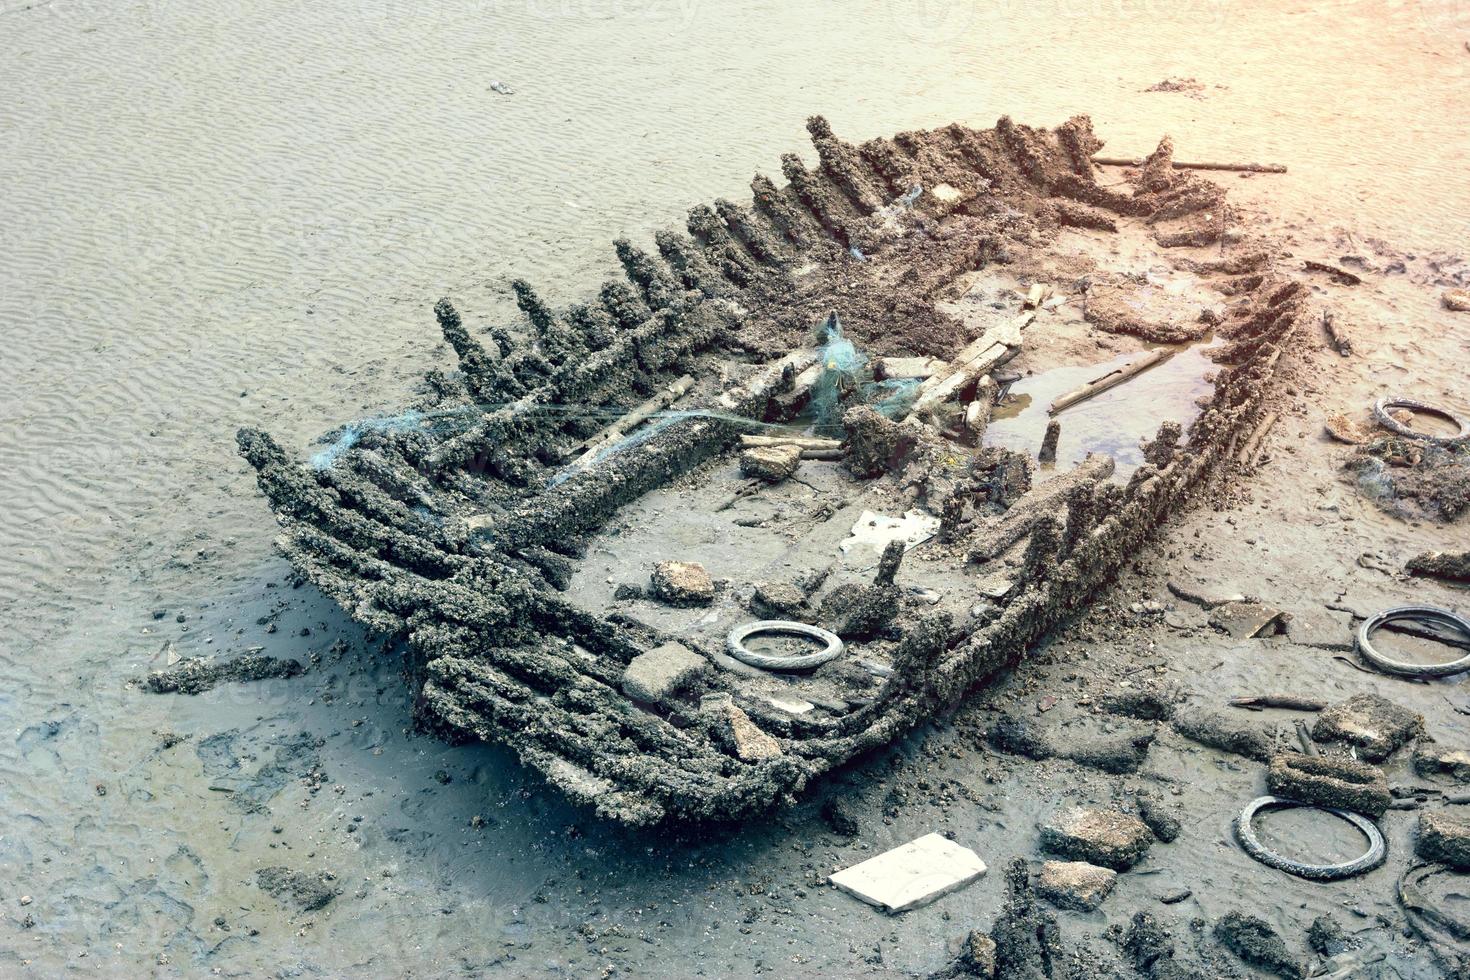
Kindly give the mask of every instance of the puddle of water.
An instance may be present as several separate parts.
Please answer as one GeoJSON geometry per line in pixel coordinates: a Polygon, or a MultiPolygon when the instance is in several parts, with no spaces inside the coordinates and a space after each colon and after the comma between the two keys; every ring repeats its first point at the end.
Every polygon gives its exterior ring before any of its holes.
{"type": "MultiPolygon", "coordinates": [[[[1206,355],[1219,342],[1212,338],[1179,349],[1171,357],[1116,387],[1065,410],[1057,416],[1061,423],[1057,467],[1067,467],[1080,461],[1089,453],[1105,453],[1115,458],[1119,475],[1125,476],[1143,463],[1140,441],[1154,437],[1161,422],[1173,419],[1186,428],[1199,412],[1196,400],[1211,390],[1204,376],[1217,367],[1206,355]]],[[[985,438],[988,444],[1034,454],[1040,447],[1050,415],[1047,408],[1058,397],[1143,356],[1145,352],[1130,352],[1101,363],[1057,368],[1020,379],[1012,387],[1005,403],[997,407],[985,438]]]]}

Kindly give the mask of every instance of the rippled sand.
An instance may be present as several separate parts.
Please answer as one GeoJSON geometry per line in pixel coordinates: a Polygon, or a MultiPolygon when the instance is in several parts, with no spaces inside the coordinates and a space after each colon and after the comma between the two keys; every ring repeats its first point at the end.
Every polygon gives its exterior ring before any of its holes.
{"type": "MultiPolygon", "coordinates": [[[[1463,128],[1470,78],[1470,13],[1459,3],[999,2],[859,0],[821,5],[701,0],[352,0],[303,5],[276,0],[0,0],[0,635],[0,972],[29,959],[41,968],[267,971],[294,969],[446,972],[499,965],[507,975],[596,968],[584,942],[556,945],[593,912],[565,895],[600,873],[630,945],[667,920],[645,962],[703,954],[714,974],[751,958],[731,888],[791,845],[775,829],[659,856],[658,868],[604,829],[562,830],[576,819],[491,749],[456,750],[402,734],[409,716],[392,663],[361,660],[360,637],[319,597],[291,591],[270,548],[271,520],[234,448],[235,426],[255,423],[300,446],[333,424],[401,404],[417,372],[445,361],[429,306],[449,294],[469,320],[514,322],[509,279],[525,276],[558,303],[577,297],[613,270],[612,237],[644,238],[715,195],[742,196],[753,171],[777,172],[779,153],[804,146],[803,119],[818,111],[849,141],[957,120],[984,126],[1003,113],[1039,126],[1087,111],[1114,154],[1141,155],[1169,132],[1182,159],[1281,161],[1290,174],[1233,181],[1238,200],[1417,253],[1463,248],[1470,205],[1470,143],[1463,128]],[[144,696],[124,683],[157,661],[166,638],[187,654],[271,642],[273,652],[324,657],[314,695],[276,682],[187,703],[144,696]],[[272,863],[334,867],[345,896],[368,896],[313,925],[284,915],[252,885],[255,868],[272,863]],[[1168,76],[1198,79],[1198,93],[1144,91],[1168,76]],[[318,760],[333,780],[312,796],[298,783],[318,760]],[[723,930],[710,932],[709,896],[719,894],[723,930]],[[291,602],[266,634],[278,594],[291,602]],[[193,736],[166,749],[156,732],[193,736]],[[370,815],[354,840],[348,813],[370,815]]],[[[872,942],[872,919],[846,907],[829,919],[778,919],[759,926],[768,967],[844,963],[872,942]]],[[[913,921],[889,966],[931,970],[956,925],[913,921]]]]}

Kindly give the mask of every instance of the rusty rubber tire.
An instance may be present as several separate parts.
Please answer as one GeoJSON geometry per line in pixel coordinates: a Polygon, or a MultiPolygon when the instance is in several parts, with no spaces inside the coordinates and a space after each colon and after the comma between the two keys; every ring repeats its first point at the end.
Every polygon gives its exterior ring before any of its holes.
{"type": "Polygon", "coordinates": [[[1357,633],[1356,646],[1361,657],[1378,670],[1393,675],[1418,678],[1443,678],[1470,671],[1470,654],[1453,661],[1442,663],[1421,664],[1394,660],[1381,654],[1371,643],[1370,634],[1390,622],[1411,621],[1449,627],[1459,632],[1466,640],[1470,640],[1470,620],[1446,609],[1424,605],[1410,605],[1385,609],[1364,620],[1357,633]]]}
{"type": "Polygon", "coordinates": [[[822,628],[800,622],[780,620],[762,620],[737,626],[729,634],[727,640],[728,653],[735,659],[750,666],[766,670],[784,672],[811,670],[835,659],[843,653],[844,643],[836,634],[822,628]],[[818,640],[827,645],[818,653],[796,656],[777,656],[755,653],[744,646],[745,638],[761,633],[778,633],[796,635],[818,640]]]}
{"type": "Polygon", "coordinates": [[[1447,409],[1410,399],[1385,397],[1379,398],[1373,407],[1373,414],[1379,425],[1401,436],[1443,445],[1459,444],[1470,437],[1470,425],[1447,409]],[[1438,436],[1417,431],[1393,418],[1388,411],[1393,408],[1402,408],[1434,415],[1448,420],[1459,428],[1455,436],[1438,436]]]}
{"type": "Polygon", "coordinates": [[[1237,839],[1245,851],[1253,858],[1263,864],[1308,880],[1319,881],[1336,881],[1359,875],[1380,866],[1386,860],[1386,846],[1383,836],[1374,823],[1361,815],[1344,810],[1310,804],[1275,796],[1263,796],[1251,801],[1236,818],[1234,828],[1237,839]],[[1349,823],[1369,839],[1369,848],[1364,854],[1350,861],[1334,865],[1310,865],[1289,859],[1270,850],[1256,837],[1252,824],[1255,815],[1263,809],[1305,808],[1324,811],[1349,823]]]}

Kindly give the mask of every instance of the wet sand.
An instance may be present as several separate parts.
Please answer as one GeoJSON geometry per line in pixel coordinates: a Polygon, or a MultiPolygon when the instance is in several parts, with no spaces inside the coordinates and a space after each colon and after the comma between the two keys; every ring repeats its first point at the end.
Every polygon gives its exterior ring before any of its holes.
{"type": "MultiPolygon", "coordinates": [[[[1050,812],[1058,773],[991,755],[977,739],[989,705],[1078,684],[1079,662],[1097,686],[1155,661],[1216,703],[1290,666],[1313,691],[1377,690],[1413,704],[1446,739],[1461,720],[1444,702],[1357,672],[1302,644],[1221,642],[1197,622],[1131,624],[1121,613],[1202,551],[1210,580],[1322,618],[1322,634],[1344,638],[1347,622],[1326,601],[1372,610],[1413,593],[1453,605],[1464,593],[1396,580],[1357,561],[1366,552],[1390,566],[1464,532],[1386,519],[1338,477],[1341,451],[1318,441],[1321,413],[1360,408],[1386,381],[1459,401],[1468,327],[1438,306],[1433,264],[1463,244],[1470,180],[1463,126],[1470,26],[1456,4],[1001,4],[842,3],[803,13],[784,4],[451,2],[421,11],[383,0],[324,5],[0,0],[1,157],[8,180],[0,205],[0,491],[0,609],[7,629],[0,645],[0,965],[10,970],[188,974],[373,973],[828,975],[930,972],[999,906],[998,873],[926,910],[889,920],[816,882],[831,870],[933,829],[954,829],[993,866],[1036,853],[1035,821],[1050,812]],[[413,733],[399,665],[270,554],[271,519],[233,445],[236,425],[259,424],[298,447],[337,423],[401,405],[414,376],[453,357],[432,342],[431,302],[447,293],[472,322],[514,322],[509,280],[523,275],[564,303],[613,270],[612,237],[645,240],[696,202],[740,194],[755,169],[773,172],[814,111],[850,140],[956,120],[988,126],[1001,113],[1042,126],[1086,110],[1113,154],[1142,154],[1170,132],[1183,158],[1286,162],[1290,174],[1230,179],[1234,200],[1270,211],[1304,254],[1411,256],[1408,275],[1377,275],[1359,294],[1319,285],[1359,332],[1360,356],[1296,364],[1301,381],[1256,482],[1169,530],[1156,563],[1004,686],[758,825],[675,836],[618,831],[568,807],[494,748],[450,747],[413,733]],[[301,678],[223,687],[199,698],[148,695],[129,683],[170,656],[263,649],[307,666],[301,678]],[[329,870],[341,895],[318,912],[286,909],[254,884],[259,867],[329,870]],[[860,818],[856,840],[835,838],[815,814],[828,793],[849,796],[860,818]],[[1201,95],[1143,90],[1169,76],[1198,78],[1201,95]]],[[[1310,918],[1327,908],[1383,940],[1401,976],[1436,976],[1421,951],[1394,937],[1391,886],[1406,857],[1413,815],[1389,814],[1390,866],[1355,882],[1313,887],[1265,871],[1228,843],[1227,821],[1260,779],[1256,768],[1182,743],[1161,746],[1148,769],[1163,787],[1186,767],[1187,834],[1152,858],[1161,874],[1125,876],[1105,913],[1119,919],[1181,881],[1196,893],[1173,921],[1246,907],[1276,921],[1297,949],[1310,918]]],[[[1065,771],[1068,792],[1104,803],[1118,780],[1065,771]]],[[[1068,928],[1097,934],[1101,921],[1068,915],[1068,928]]]]}

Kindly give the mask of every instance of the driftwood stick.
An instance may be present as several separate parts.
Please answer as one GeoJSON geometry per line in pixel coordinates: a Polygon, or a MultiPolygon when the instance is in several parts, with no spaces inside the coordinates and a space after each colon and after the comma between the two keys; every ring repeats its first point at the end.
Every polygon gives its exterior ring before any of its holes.
{"type": "Polygon", "coordinates": [[[1266,437],[1279,419],[1279,413],[1271,412],[1262,420],[1251,434],[1238,456],[1237,461],[1240,466],[1245,467],[1254,461],[1266,437]]]}
{"type": "Polygon", "coordinates": [[[838,447],[833,449],[802,449],[801,458],[807,460],[832,461],[844,459],[847,451],[838,447]]]}
{"type": "Polygon", "coordinates": [[[1278,693],[1271,693],[1262,695],[1236,697],[1229,701],[1230,706],[1254,709],[1273,708],[1317,712],[1325,709],[1327,703],[1316,698],[1278,693]]]}
{"type": "Polygon", "coordinates": [[[1048,409],[1048,414],[1055,415],[1074,405],[1091,398],[1136,376],[1171,356],[1173,352],[1166,349],[1156,349],[1142,357],[1057,398],[1048,409]]]}
{"type": "Polygon", "coordinates": [[[1331,313],[1324,309],[1322,313],[1322,323],[1325,332],[1334,349],[1342,356],[1347,357],[1353,353],[1352,343],[1345,330],[1335,322],[1331,313]]]}
{"type": "Polygon", "coordinates": [[[1295,729],[1300,743],[1305,754],[1309,756],[1320,756],[1321,752],[1311,736],[1304,721],[1298,718],[1295,722],[1295,729]]]}
{"type": "MultiPolygon", "coordinates": [[[[1286,166],[1274,164],[1243,163],[1193,162],[1182,162],[1177,160],[1172,163],[1173,169],[1252,172],[1282,174],[1287,172],[1286,166]]],[[[1120,166],[1135,167],[1142,166],[1145,161],[1141,159],[1134,159],[1096,156],[1091,159],[1094,164],[1106,166],[1120,166]]]]}
{"type": "Polygon", "coordinates": [[[742,434],[739,439],[742,448],[782,446],[796,446],[806,450],[833,450],[841,448],[841,439],[794,436],[770,436],[742,434]]]}
{"type": "Polygon", "coordinates": [[[690,375],[684,375],[619,419],[610,426],[585,441],[573,450],[579,457],[579,462],[602,446],[621,437],[656,413],[664,409],[688,392],[695,382],[690,375]]]}

